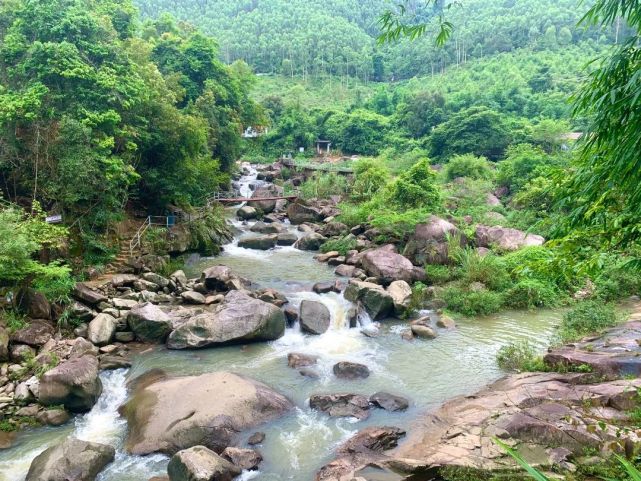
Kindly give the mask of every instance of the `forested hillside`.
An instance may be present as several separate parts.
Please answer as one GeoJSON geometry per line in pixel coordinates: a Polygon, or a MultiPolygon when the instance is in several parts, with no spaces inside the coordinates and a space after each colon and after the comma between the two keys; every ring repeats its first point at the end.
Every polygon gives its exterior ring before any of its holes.
{"type": "MultiPolygon", "coordinates": [[[[398,79],[434,72],[475,59],[527,47],[537,50],[557,50],[572,45],[609,45],[626,36],[627,30],[619,21],[614,27],[605,29],[585,29],[576,26],[586,8],[577,8],[576,0],[507,0],[496,2],[481,0],[465,0],[461,6],[448,10],[448,18],[455,26],[453,38],[444,48],[435,47],[432,37],[412,42],[408,40],[381,47],[377,44],[379,15],[391,4],[384,0],[247,0],[230,2],[225,0],[136,0],[143,15],[152,19],[166,11],[218,37],[223,58],[228,63],[238,59],[244,59],[260,73],[278,73],[316,77],[322,75],[354,75],[365,81],[398,79]]],[[[429,13],[421,10],[422,1],[407,2],[409,14],[417,10],[416,20],[424,20],[429,13]]]]}
{"type": "Polygon", "coordinates": [[[99,238],[113,221],[121,218],[128,199],[135,198],[141,206],[153,213],[170,203],[197,204],[208,193],[227,183],[230,166],[239,156],[241,125],[258,121],[260,110],[247,96],[253,79],[246,65],[239,63],[229,66],[222,64],[215,41],[192,29],[181,28],[168,19],[146,25],[141,35],[135,8],[126,0],[24,2],[12,0],[0,6],[0,188],[3,198],[26,206],[38,201],[49,212],[61,215],[67,225],[72,225],[80,246],[90,250],[105,250],[99,238]]]}

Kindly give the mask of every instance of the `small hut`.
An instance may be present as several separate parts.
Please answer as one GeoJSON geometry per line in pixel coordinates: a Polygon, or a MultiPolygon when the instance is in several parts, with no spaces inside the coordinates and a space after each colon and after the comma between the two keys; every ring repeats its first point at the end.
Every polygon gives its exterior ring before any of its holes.
{"type": "Polygon", "coordinates": [[[316,141],[316,151],[318,155],[329,155],[331,150],[331,141],[327,140],[320,140],[320,139],[316,141]]]}

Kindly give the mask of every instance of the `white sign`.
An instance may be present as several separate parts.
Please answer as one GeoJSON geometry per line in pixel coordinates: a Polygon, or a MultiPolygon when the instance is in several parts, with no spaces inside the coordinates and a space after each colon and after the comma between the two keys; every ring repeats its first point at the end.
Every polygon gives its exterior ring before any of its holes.
{"type": "Polygon", "coordinates": [[[62,222],[62,215],[55,215],[51,216],[47,216],[45,220],[46,220],[47,223],[58,223],[62,222]]]}

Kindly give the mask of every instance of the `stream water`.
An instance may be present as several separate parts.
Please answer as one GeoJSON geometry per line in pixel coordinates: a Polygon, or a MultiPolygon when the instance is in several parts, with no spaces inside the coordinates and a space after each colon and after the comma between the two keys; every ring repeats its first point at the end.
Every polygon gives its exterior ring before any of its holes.
{"type": "MultiPolygon", "coordinates": [[[[293,400],[297,407],[295,412],[258,429],[266,433],[265,443],[259,447],[264,459],[259,471],[243,473],[241,480],[277,481],[281,480],[310,481],[318,469],[331,458],[334,448],[360,429],[370,425],[394,425],[408,429],[419,415],[452,397],[473,392],[502,375],[496,364],[495,355],[500,347],[508,342],[526,339],[536,346],[545,347],[562,314],[552,311],[506,312],[490,317],[457,320],[457,328],[449,331],[441,330],[436,340],[407,342],[401,339],[400,332],[408,326],[406,322],[395,320],[382,322],[379,337],[364,336],[359,328],[349,329],[346,315],[351,305],[339,294],[318,295],[309,291],[314,283],[335,278],[332,269],[315,261],[312,253],[299,251],[291,247],[280,247],[270,251],[255,251],[238,247],[238,238],[248,234],[249,227],[234,221],[239,233],[220,256],[213,258],[192,258],[187,267],[188,275],[196,276],[206,265],[223,264],[262,287],[272,287],[284,293],[295,306],[305,299],[319,300],[328,306],[332,315],[332,324],[328,332],[320,336],[303,335],[296,326],[287,330],[285,336],[271,343],[208,349],[196,351],[169,351],[161,346],[134,359],[132,369],[101,373],[104,391],[97,405],[89,412],[63,427],[35,429],[22,433],[14,447],[0,452],[0,481],[22,481],[33,458],[47,447],[71,435],[85,440],[111,444],[117,448],[117,460],[98,476],[100,481],[146,481],[152,476],[166,474],[167,457],[160,455],[143,457],[130,456],[123,452],[126,424],[116,411],[127,397],[126,381],[156,367],[175,374],[196,374],[219,370],[238,372],[264,382],[293,400]],[[349,419],[333,419],[309,409],[308,400],[312,393],[352,392],[368,395],[381,390],[409,397],[411,408],[400,414],[375,409],[368,420],[359,422],[349,419]],[[318,369],[320,379],[310,379],[287,367],[287,353],[299,351],[320,356],[318,369]],[[332,364],[343,360],[365,363],[373,373],[368,379],[356,381],[338,380],[331,372],[332,364]]],[[[257,174],[253,173],[241,179],[241,191],[246,195],[257,174]]],[[[370,321],[361,318],[362,325],[370,321]]]]}

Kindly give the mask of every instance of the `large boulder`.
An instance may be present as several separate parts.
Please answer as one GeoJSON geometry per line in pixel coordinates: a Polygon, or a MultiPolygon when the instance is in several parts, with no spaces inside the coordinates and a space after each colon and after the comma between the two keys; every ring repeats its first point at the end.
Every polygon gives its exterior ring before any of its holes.
{"type": "Polygon", "coordinates": [[[542,236],[531,234],[515,229],[498,226],[490,227],[482,225],[478,225],[476,229],[476,243],[478,247],[492,248],[494,247],[506,251],[514,251],[527,246],[540,246],[544,244],[545,240],[542,236]]]}
{"type": "Polygon", "coordinates": [[[44,406],[57,405],[62,405],[67,409],[73,412],[84,412],[90,410],[98,399],[102,391],[102,384],[98,375],[99,364],[97,358],[92,355],[85,355],[64,362],[42,375],[39,385],[39,402],[44,406]]]}
{"type": "Polygon", "coordinates": [[[243,238],[238,241],[238,246],[244,248],[258,250],[268,250],[273,248],[277,245],[278,236],[274,234],[264,235],[254,236],[243,238]]]}
{"type": "Polygon", "coordinates": [[[228,288],[229,282],[236,277],[233,272],[229,267],[222,265],[216,265],[218,266],[213,266],[206,269],[202,272],[200,280],[204,283],[206,288],[211,291],[227,292],[228,288]]]}
{"type": "Polygon", "coordinates": [[[300,307],[299,317],[301,329],[305,332],[312,334],[318,335],[322,334],[328,330],[331,322],[331,315],[329,310],[325,304],[317,301],[307,300],[302,300],[300,307]]]}
{"type": "Polygon", "coordinates": [[[183,449],[201,445],[220,453],[227,447],[238,443],[242,432],[279,417],[293,408],[293,404],[286,398],[259,382],[227,372],[215,372],[194,376],[169,378],[151,373],[136,381],[130,399],[120,410],[127,419],[129,428],[126,448],[131,454],[142,455],[159,452],[171,455],[183,449]]]}
{"type": "Polygon", "coordinates": [[[74,288],[72,293],[73,297],[82,302],[87,304],[94,305],[107,301],[107,297],[104,295],[90,288],[84,283],[77,283],[74,288]]]}
{"type": "Polygon", "coordinates": [[[411,283],[422,279],[410,260],[400,254],[396,253],[393,245],[386,246],[368,251],[362,256],[361,263],[362,267],[369,275],[377,278],[387,284],[397,280],[402,280],[411,283]]]}
{"type": "Polygon", "coordinates": [[[447,264],[449,260],[448,239],[459,237],[462,244],[466,242],[465,238],[457,227],[448,221],[433,215],[429,219],[427,223],[417,225],[414,233],[407,242],[403,255],[410,259],[415,265],[434,264],[447,264]]]}
{"type": "Polygon", "coordinates": [[[171,349],[179,349],[198,348],[216,345],[245,342],[271,341],[282,337],[285,331],[286,320],[283,311],[272,304],[253,298],[241,291],[231,291],[225,296],[225,300],[212,311],[194,316],[174,330],[169,336],[167,346],[171,349]]]}
{"type": "Polygon", "coordinates": [[[25,344],[36,347],[42,346],[48,342],[52,338],[55,333],[54,327],[48,322],[44,320],[34,320],[23,328],[18,330],[11,335],[11,342],[18,344],[25,344]]]}
{"type": "Polygon", "coordinates": [[[314,223],[322,220],[324,216],[321,210],[311,206],[305,205],[302,201],[298,200],[298,201],[290,203],[287,209],[287,216],[292,224],[296,225],[308,222],[314,223]]]}
{"type": "Polygon", "coordinates": [[[327,241],[327,238],[320,234],[315,232],[310,232],[303,235],[294,245],[294,247],[300,250],[311,251],[315,251],[319,250],[322,245],[327,241]]]}
{"type": "Polygon", "coordinates": [[[204,446],[196,446],[183,450],[173,455],[168,464],[167,471],[170,481],[230,481],[235,477],[241,474],[241,470],[229,461],[223,458],[211,450],[204,446]]]}
{"type": "Polygon", "coordinates": [[[321,229],[321,234],[327,237],[335,237],[342,236],[349,233],[349,227],[341,222],[333,221],[324,225],[321,229]]]}
{"type": "Polygon", "coordinates": [[[259,216],[259,212],[256,208],[246,205],[237,210],[236,214],[239,219],[244,220],[248,220],[255,219],[259,216]]]}
{"type": "Polygon", "coordinates": [[[170,317],[157,306],[151,303],[143,303],[132,308],[127,315],[127,320],[131,330],[139,341],[151,343],[164,343],[172,329],[172,322],[170,317]]]}
{"type": "Polygon", "coordinates": [[[50,447],[33,459],[26,477],[26,481],[93,481],[104,468],[115,459],[115,450],[112,446],[84,441],[71,437],[61,443],[50,447]]]}
{"type": "Polygon", "coordinates": [[[275,210],[277,201],[274,197],[278,197],[281,193],[279,187],[273,184],[269,184],[258,187],[251,196],[256,199],[247,202],[248,206],[255,208],[264,214],[269,214],[275,210]]]}
{"type": "Polygon", "coordinates": [[[394,309],[394,298],[381,286],[373,283],[351,280],[344,293],[345,299],[357,303],[365,310],[372,320],[377,320],[382,319],[392,314],[394,309]]]}
{"type": "Polygon", "coordinates": [[[410,306],[412,297],[412,290],[410,285],[406,281],[400,280],[391,283],[387,288],[387,292],[392,297],[394,308],[395,315],[403,315],[410,306]]]}
{"type": "Polygon", "coordinates": [[[87,338],[95,345],[101,346],[109,344],[112,339],[117,327],[117,320],[112,316],[105,313],[100,313],[89,323],[88,327],[87,338]]]}
{"type": "Polygon", "coordinates": [[[278,234],[283,232],[287,229],[281,224],[277,223],[266,223],[261,221],[257,221],[250,229],[250,231],[262,234],[278,234]]]}
{"type": "Polygon", "coordinates": [[[16,305],[32,319],[51,319],[51,306],[44,294],[41,293],[31,288],[27,288],[19,291],[16,297],[16,305]]]}

